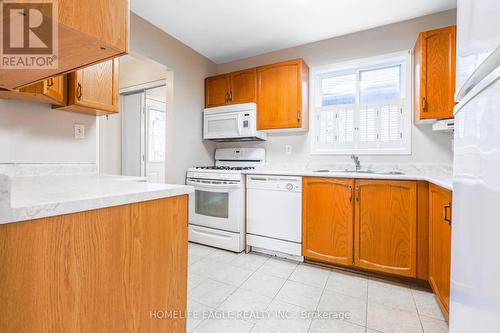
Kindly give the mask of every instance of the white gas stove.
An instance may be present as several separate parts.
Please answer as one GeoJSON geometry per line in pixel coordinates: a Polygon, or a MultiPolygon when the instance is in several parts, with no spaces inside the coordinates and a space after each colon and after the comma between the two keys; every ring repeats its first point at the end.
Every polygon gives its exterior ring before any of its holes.
{"type": "Polygon", "coordinates": [[[187,173],[186,184],[194,186],[196,192],[190,196],[189,241],[221,248],[236,252],[244,251],[245,229],[245,211],[244,196],[245,191],[244,178],[242,174],[242,170],[249,170],[261,167],[265,162],[265,150],[261,148],[230,148],[228,149],[217,149],[215,154],[216,166],[211,166],[190,168],[187,173]]]}

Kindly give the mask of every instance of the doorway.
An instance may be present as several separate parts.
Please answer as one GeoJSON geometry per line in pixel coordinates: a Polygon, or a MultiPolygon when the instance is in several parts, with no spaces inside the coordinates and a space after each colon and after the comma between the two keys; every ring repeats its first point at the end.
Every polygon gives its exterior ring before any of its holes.
{"type": "Polygon", "coordinates": [[[157,182],[161,183],[165,182],[165,160],[166,118],[166,89],[165,82],[160,81],[143,85],[140,87],[132,87],[121,92],[122,134],[122,174],[126,176],[135,176],[146,177],[149,182],[157,182]]]}
{"type": "Polygon", "coordinates": [[[140,177],[151,182],[165,182],[167,169],[166,162],[166,129],[167,113],[172,104],[172,100],[167,103],[168,99],[173,99],[173,75],[165,66],[149,59],[139,56],[126,55],[119,58],[120,76],[119,80],[120,104],[120,112],[108,116],[100,117],[98,122],[99,134],[98,160],[100,173],[110,175],[120,175],[140,177]]]}

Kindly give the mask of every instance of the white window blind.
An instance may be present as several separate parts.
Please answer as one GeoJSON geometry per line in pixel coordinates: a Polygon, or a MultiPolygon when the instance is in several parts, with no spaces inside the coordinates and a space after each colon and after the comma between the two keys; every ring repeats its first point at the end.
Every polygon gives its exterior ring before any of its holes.
{"type": "Polygon", "coordinates": [[[373,61],[360,61],[359,65],[353,64],[344,67],[340,66],[333,66],[329,68],[323,68],[315,74],[315,109],[313,153],[334,154],[357,153],[364,154],[407,154],[411,152],[411,113],[409,100],[410,74],[409,54],[406,52],[397,56],[383,57],[373,61]]]}

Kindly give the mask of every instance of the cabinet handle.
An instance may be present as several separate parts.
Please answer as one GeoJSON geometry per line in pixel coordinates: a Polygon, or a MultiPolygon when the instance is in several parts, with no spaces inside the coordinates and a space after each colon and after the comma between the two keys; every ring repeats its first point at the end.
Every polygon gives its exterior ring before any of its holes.
{"type": "Polygon", "coordinates": [[[53,78],[51,78],[47,80],[47,88],[51,88],[54,84],[54,82],[53,78]]]}
{"type": "Polygon", "coordinates": [[[359,202],[360,200],[360,187],[358,186],[356,186],[355,191],[356,202],[359,202]]]}
{"type": "Polygon", "coordinates": [[[233,93],[234,92],[230,91],[229,100],[230,101],[232,102],[233,98],[233,93]]]}
{"type": "Polygon", "coordinates": [[[229,92],[226,92],[226,96],[225,101],[227,104],[229,101],[229,92]]]}
{"type": "Polygon", "coordinates": [[[352,186],[348,186],[348,187],[350,194],[349,198],[349,202],[352,203],[353,199],[353,188],[352,186]]]}
{"type": "Polygon", "coordinates": [[[422,97],[422,112],[427,112],[428,110],[426,97],[424,97],[426,96],[422,97]]]}
{"type": "Polygon", "coordinates": [[[450,226],[452,222],[451,219],[451,208],[452,204],[450,203],[444,206],[443,205],[444,213],[444,221],[448,222],[448,223],[450,226]],[[447,213],[450,212],[450,214],[447,213]]]}
{"type": "Polygon", "coordinates": [[[301,112],[299,109],[297,112],[297,120],[300,121],[301,119],[301,112]]]}
{"type": "Polygon", "coordinates": [[[77,100],[80,101],[82,96],[82,86],[79,82],[77,85],[77,100]]]}

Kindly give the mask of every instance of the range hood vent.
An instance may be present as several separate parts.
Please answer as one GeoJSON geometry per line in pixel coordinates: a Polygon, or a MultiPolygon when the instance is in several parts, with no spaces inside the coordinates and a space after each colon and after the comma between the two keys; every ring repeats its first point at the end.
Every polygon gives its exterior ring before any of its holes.
{"type": "Polygon", "coordinates": [[[443,120],[440,120],[436,122],[432,125],[432,129],[433,131],[446,132],[453,132],[455,120],[453,119],[447,119],[443,120]]]}

